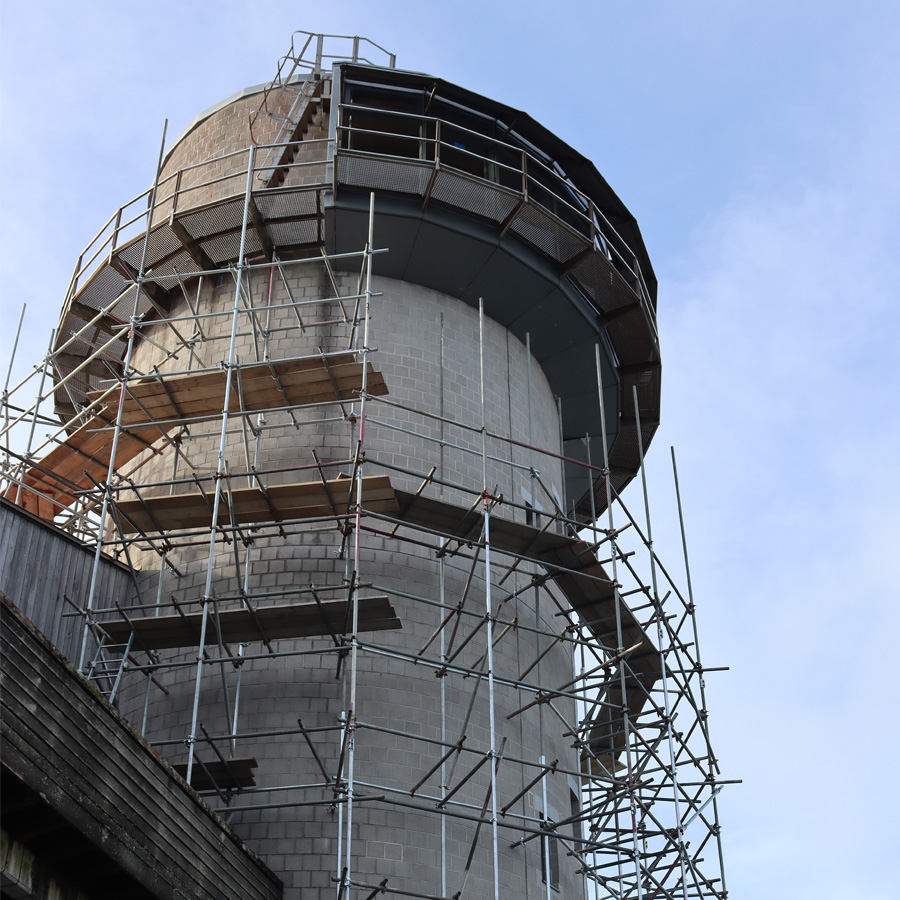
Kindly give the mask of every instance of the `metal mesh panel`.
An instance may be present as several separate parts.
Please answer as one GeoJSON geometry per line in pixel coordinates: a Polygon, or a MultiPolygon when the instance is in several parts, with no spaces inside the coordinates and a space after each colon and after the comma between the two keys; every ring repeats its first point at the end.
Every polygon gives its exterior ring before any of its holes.
{"type": "Polygon", "coordinates": [[[338,183],[350,186],[365,187],[405,194],[424,195],[433,170],[433,164],[428,162],[404,161],[382,157],[349,156],[343,153],[337,157],[338,183]]]}
{"type": "Polygon", "coordinates": [[[569,277],[576,281],[581,290],[589,297],[597,308],[605,312],[620,308],[634,303],[636,296],[634,292],[615,271],[611,263],[597,250],[578,265],[569,273],[569,277]]]}
{"type": "Polygon", "coordinates": [[[178,286],[178,277],[174,274],[176,269],[178,273],[194,272],[198,270],[197,264],[187,251],[183,250],[170,259],[159,269],[153,272],[154,280],[160,287],[168,291],[178,286]],[[172,277],[165,277],[165,272],[173,272],[172,277]]]}
{"type": "MultiPolygon", "coordinates": [[[[183,245],[167,224],[154,229],[149,236],[146,264],[148,268],[152,268],[159,260],[179,250],[183,245]]],[[[143,239],[139,239],[130,245],[118,251],[116,255],[136,270],[140,268],[143,246],[143,239]]]]}
{"type": "MultiPolygon", "coordinates": [[[[611,465],[627,467],[636,470],[640,464],[639,445],[637,428],[633,421],[620,421],[618,436],[610,449],[609,458],[611,465]]],[[[641,437],[645,447],[650,443],[656,428],[656,424],[641,422],[641,437]]]]}
{"type": "Polygon", "coordinates": [[[199,240],[231,229],[240,228],[242,224],[241,218],[244,206],[244,196],[237,199],[182,216],[178,216],[178,221],[194,238],[199,240]]]}
{"type": "MultiPolygon", "coordinates": [[[[77,301],[94,309],[99,310],[112,301],[124,291],[128,283],[118,272],[108,265],[104,265],[76,296],[77,301]]],[[[121,319],[127,319],[131,315],[133,303],[133,297],[122,300],[110,311],[111,315],[121,319]]]]}
{"type": "Polygon", "coordinates": [[[213,261],[217,264],[236,259],[240,249],[240,233],[233,233],[213,238],[202,243],[201,247],[213,261]]]}
{"type": "MultiPolygon", "coordinates": [[[[84,323],[72,314],[68,314],[65,319],[56,338],[57,345],[70,338],[84,323]]],[[[69,346],[67,352],[74,356],[86,357],[91,351],[90,347],[85,341],[79,340],[75,340],[69,346]]]]}
{"type": "Polygon", "coordinates": [[[588,246],[585,239],[571,231],[552,215],[531,204],[527,204],[516,218],[510,230],[515,234],[548,256],[561,263],[571,258],[588,246]]]}
{"type": "Polygon", "coordinates": [[[320,189],[309,189],[261,193],[253,195],[257,206],[264,220],[277,219],[292,216],[313,214],[317,212],[317,196],[320,189]]]}
{"type": "Polygon", "coordinates": [[[441,169],[436,177],[431,194],[431,199],[469,212],[497,223],[502,222],[515,207],[520,198],[519,194],[484,181],[468,177],[447,169],[441,169]]]}
{"type": "Polygon", "coordinates": [[[266,227],[273,244],[277,247],[283,247],[315,243],[319,242],[321,238],[319,231],[319,219],[313,219],[298,222],[282,223],[273,223],[266,227]]]}
{"type": "Polygon", "coordinates": [[[660,369],[658,365],[646,367],[643,371],[626,371],[621,373],[622,387],[622,409],[623,415],[633,416],[633,388],[637,388],[639,406],[642,422],[652,423],[658,419],[660,402],[660,369]]]}
{"type": "MultiPolygon", "coordinates": [[[[86,404],[86,393],[96,389],[102,379],[96,375],[80,373],[70,379],[64,387],[54,390],[54,405],[69,406],[74,399],[76,404],[86,404]]],[[[87,341],[92,341],[98,346],[108,341],[111,335],[95,327],[87,329],[84,336],[87,340],[77,340],[69,345],[66,352],[77,359],[87,359],[96,349],[87,341]]],[[[63,323],[57,343],[61,343],[71,337],[72,333],[83,328],[86,322],[77,316],[68,314],[63,323]]],[[[121,338],[114,341],[106,348],[105,353],[111,360],[123,358],[127,342],[127,332],[123,332],[121,338]]],[[[130,291],[128,297],[116,307],[127,307],[127,311],[121,310],[122,315],[115,318],[130,317],[133,307],[133,295],[130,291]]],[[[78,362],[61,367],[64,375],[78,366],[78,362]]],[[[112,294],[105,302],[112,298],[112,294]]],[[[108,377],[113,377],[111,372],[108,377]]]]}
{"type": "Polygon", "coordinates": [[[658,352],[652,336],[646,324],[640,307],[636,306],[633,310],[607,325],[607,331],[613,344],[618,360],[623,364],[652,362],[658,359],[658,352]]]}
{"type": "Polygon", "coordinates": [[[252,257],[262,252],[263,252],[263,246],[256,232],[248,227],[245,244],[245,253],[246,257],[252,257]]]}

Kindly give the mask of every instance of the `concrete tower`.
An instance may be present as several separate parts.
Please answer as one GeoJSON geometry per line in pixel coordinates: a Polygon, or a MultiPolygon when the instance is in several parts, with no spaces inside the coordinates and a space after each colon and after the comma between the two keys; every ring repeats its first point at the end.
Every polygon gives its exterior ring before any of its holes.
{"type": "MultiPolygon", "coordinates": [[[[285,898],[374,897],[604,897],[610,877],[634,891],[637,870],[673,865],[686,878],[679,830],[669,833],[637,808],[634,771],[666,734],[661,643],[619,588],[629,568],[612,521],[579,538],[635,475],[658,422],[660,364],[655,325],[655,279],[635,221],[592,164],[526,114],[430,75],[403,71],[379,47],[353,38],[336,51],[326,38],[298,33],[273,83],[242,91],[201,114],[166,151],[153,189],[122,208],[81,260],[64,308],[58,344],[57,411],[68,424],[70,455],[23,475],[20,503],[48,520],[90,502],[102,521],[102,546],[134,574],[117,609],[94,582],[83,593],[86,628],[72,637],[72,657],[283,882],[285,898]],[[665,843],[656,863],[640,862],[652,839],[665,843]]],[[[654,763],[641,770],[645,793],[675,768],[654,763]]]]}

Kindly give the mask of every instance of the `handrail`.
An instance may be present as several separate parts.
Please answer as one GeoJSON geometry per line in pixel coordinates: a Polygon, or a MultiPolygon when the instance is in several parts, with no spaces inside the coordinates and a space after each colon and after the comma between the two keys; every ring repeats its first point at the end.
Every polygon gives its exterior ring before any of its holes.
{"type": "MultiPolygon", "coordinates": [[[[372,107],[342,104],[338,106],[337,141],[332,154],[363,152],[386,157],[377,150],[357,151],[341,146],[343,136],[356,134],[416,143],[421,147],[434,147],[431,153],[423,151],[418,157],[396,156],[400,160],[450,168],[445,158],[449,151],[485,164],[484,174],[475,174],[462,169],[469,176],[519,194],[558,219],[565,226],[573,229],[634,280],[630,286],[646,309],[651,325],[654,317],[649,306],[650,293],[635,254],[626,241],[590,197],[527,149],[440,118],[372,107]],[[346,114],[352,111],[374,113],[385,118],[413,120],[424,126],[418,135],[362,128],[344,123],[346,114]],[[468,147],[457,146],[445,139],[447,131],[461,135],[470,135],[484,146],[519,158],[522,164],[518,167],[468,147]],[[500,175],[515,176],[516,186],[500,183],[500,175]],[[541,196],[544,191],[553,198],[552,209],[541,196]],[[434,135],[427,134],[428,126],[433,126],[434,135]]],[[[145,219],[150,211],[146,206],[130,216],[129,211],[151,195],[146,189],[121,206],[110,216],[81,253],[69,283],[63,310],[63,316],[83,285],[86,275],[93,275],[105,253],[117,250],[123,234],[145,219]]],[[[248,148],[243,148],[179,168],[159,182],[172,190],[157,199],[154,212],[163,207],[169,212],[185,211],[194,207],[179,208],[179,201],[195,192],[232,180],[244,179],[247,169],[246,164],[239,164],[231,171],[187,185],[182,184],[185,173],[198,173],[248,154],[248,148]]],[[[332,145],[330,138],[260,144],[258,149],[281,150],[294,146],[313,144],[332,145]]],[[[291,161],[284,167],[290,169],[321,165],[325,160],[291,161]]],[[[215,200],[227,200],[230,195],[225,195],[215,200]]]]}
{"type": "MultiPolygon", "coordinates": [[[[337,153],[354,152],[353,147],[341,147],[341,134],[366,134],[426,144],[451,147],[456,152],[462,153],[508,171],[519,171],[498,160],[469,149],[455,146],[424,133],[416,135],[362,128],[345,123],[346,114],[356,112],[372,113],[382,117],[417,121],[425,125],[433,124],[436,133],[439,126],[474,136],[477,140],[510,152],[521,153],[526,166],[525,174],[529,183],[548,192],[572,214],[584,221],[584,230],[575,229],[591,241],[595,233],[599,233],[603,242],[605,255],[611,262],[614,258],[640,285],[640,290],[635,292],[643,304],[651,296],[639,267],[635,266],[636,254],[590,197],[573,184],[567,176],[562,176],[526,149],[500,140],[438,117],[352,104],[340,104],[337,125],[337,153]],[[571,203],[570,197],[576,197],[586,208],[581,209],[571,203]],[[550,183],[533,176],[534,171],[540,172],[550,183]]],[[[529,196],[531,200],[565,223],[565,219],[534,196],[529,196]]],[[[420,156],[418,161],[435,162],[420,156]]],[[[497,184],[496,179],[486,178],[482,179],[497,184]]],[[[367,151],[379,155],[377,150],[367,151]]],[[[396,157],[401,160],[411,157],[396,157]]]]}
{"type": "Polygon", "coordinates": [[[357,64],[378,65],[360,54],[360,42],[365,43],[382,52],[387,58],[387,68],[396,67],[396,55],[366,37],[307,32],[303,30],[292,32],[290,50],[279,59],[275,78],[264,89],[259,108],[250,116],[249,125],[251,137],[255,141],[254,127],[261,114],[283,121],[277,134],[278,139],[296,124],[295,114],[299,103],[307,94],[307,86],[314,80],[321,77],[324,62],[346,61],[357,64]],[[287,115],[279,115],[276,111],[287,88],[299,85],[297,94],[287,115]],[[350,53],[327,53],[325,44],[326,40],[332,45],[337,41],[351,41],[350,53]],[[298,54],[295,45],[295,39],[299,34],[305,39],[298,54]],[[306,55],[315,38],[315,46],[311,56],[306,55]],[[308,72],[303,80],[297,73],[298,69],[308,72]],[[289,63],[289,71],[284,74],[289,63]]]}

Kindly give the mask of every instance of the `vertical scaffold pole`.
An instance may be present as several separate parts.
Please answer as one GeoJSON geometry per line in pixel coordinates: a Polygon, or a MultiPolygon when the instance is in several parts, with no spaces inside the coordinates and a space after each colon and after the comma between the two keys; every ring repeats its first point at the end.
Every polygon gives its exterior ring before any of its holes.
{"type": "Polygon", "coordinates": [[[494,899],[500,900],[499,885],[499,852],[496,779],[497,773],[495,715],[495,700],[493,668],[493,621],[491,587],[491,564],[490,517],[493,500],[490,496],[487,482],[486,421],[484,349],[484,308],[483,299],[479,297],[479,332],[480,378],[483,490],[485,516],[484,525],[485,559],[484,565],[485,575],[486,651],[489,698],[490,747],[492,848],[494,899]]]}
{"type": "Polygon", "coordinates": [[[203,667],[203,659],[210,605],[214,600],[212,594],[212,582],[216,544],[217,525],[222,491],[221,483],[225,470],[225,455],[229,417],[231,387],[233,382],[232,369],[234,365],[238,320],[241,308],[241,293],[242,277],[245,265],[245,253],[249,207],[252,195],[252,182],[255,158],[255,146],[251,145],[248,151],[248,168],[243,211],[240,246],[237,268],[228,359],[226,364],[227,374],[225,381],[223,407],[209,543],[206,578],[202,601],[203,605],[193,703],[191,727],[188,739],[188,758],[186,780],[190,785],[194,758],[194,750],[196,738],[203,667]]]}
{"type": "Polygon", "coordinates": [[[640,467],[645,514],[646,534],[646,544],[649,554],[651,576],[652,598],[657,618],[657,633],[664,698],[665,718],[670,757],[670,770],[669,775],[672,781],[676,830],[678,841],[677,848],[681,872],[682,900],[687,900],[687,889],[684,846],[684,839],[675,750],[671,716],[671,706],[668,688],[668,672],[664,642],[662,605],[659,599],[655,556],[653,544],[649,502],[637,386],[632,385],[634,412],[638,442],[640,467]]]}
{"type": "Polygon", "coordinates": [[[542,808],[545,831],[541,838],[541,852],[543,856],[543,870],[545,874],[546,900],[552,900],[552,879],[551,868],[550,837],[546,829],[549,821],[547,786],[546,755],[541,754],[540,759],[540,764],[543,770],[541,780],[542,802],[542,808]]]}
{"type": "MultiPolygon", "coordinates": [[[[372,268],[374,256],[374,225],[375,193],[371,192],[370,199],[366,252],[366,272],[360,405],[356,468],[356,515],[354,541],[354,563],[352,593],[352,626],[350,656],[350,694],[347,726],[348,730],[347,755],[348,760],[346,842],[345,866],[352,881],[352,842],[355,746],[355,728],[357,709],[358,647],[359,606],[358,588],[361,559],[361,529],[363,494],[363,466],[361,456],[364,447],[370,319],[372,291],[372,268]]],[[[347,898],[351,900],[352,894],[348,887],[347,898]]]]}
{"type": "MultiPolygon", "coordinates": [[[[440,350],[439,354],[440,368],[439,414],[441,418],[440,425],[440,498],[443,499],[445,472],[444,462],[445,408],[444,383],[445,347],[444,324],[444,313],[440,313],[440,350]]],[[[443,804],[440,809],[441,835],[441,896],[447,896],[447,817],[443,804]]],[[[439,554],[439,596],[440,606],[438,610],[438,617],[443,618],[446,600],[445,579],[445,555],[439,554]]],[[[442,745],[446,742],[447,725],[446,706],[446,677],[440,677],[441,735],[442,745]]],[[[440,790],[442,801],[447,794],[447,773],[446,760],[441,763],[440,790]]],[[[440,657],[442,665],[446,665],[446,641],[445,628],[440,628],[440,657]]]]}
{"type": "MultiPolygon", "coordinates": [[[[618,548],[615,536],[607,434],[603,393],[601,360],[599,344],[595,344],[595,355],[604,469],[603,475],[606,495],[608,526],[610,536],[611,556],[611,568],[615,605],[617,644],[617,654],[623,654],[624,649],[621,608],[622,602],[617,573],[618,548]]],[[[626,663],[623,659],[618,665],[622,703],[624,746],[626,757],[629,802],[631,817],[631,828],[638,900],[643,900],[643,890],[642,863],[638,833],[637,804],[635,798],[634,773],[631,744],[631,726],[627,702],[626,663]]]]}
{"type": "MultiPolygon", "coordinates": [[[[683,553],[696,660],[700,673],[700,683],[702,708],[701,723],[707,746],[708,764],[708,776],[712,785],[715,781],[715,766],[713,760],[706,718],[707,706],[705,690],[705,681],[701,661],[698,634],[687,544],[677,467],[674,446],[670,448],[683,553]]],[[[714,820],[714,830],[716,838],[723,898],[728,896],[725,879],[724,858],[718,812],[717,793],[713,791],[712,801],[714,820]]]]}
{"type": "MultiPolygon", "coordinates": [[[[2,396],[4,412],[4,432],[7,432],[9,428],[9,413],[8,394],[9,384],[14,364],[15,357],[24,317],[27,304],[23,303],[17,328],[2,396]]],[[[5,453],[5,459],[7,470],[9,469],[10,463],[9,440],[7,437],[5,453]]]]}
{"type": "Polygon", "coordinates": [[[99,522],[97,542],[84,621],[82,639],[78,665],[79,670],[83,669],[91,623],[90,619],[97,587],[102,549],[110,498],[110,485],[115,469],[115,462],[123,417],[125,394],[125,384],[128,377],[135,340],[141,291],[145,273],[156,198],[162,166],[168,120],[165,120],[152,192],[147,217],[147,221],[137,278],[134,286],[135,296],[122,371],[122,377],[106,482],[99,522]]]}
{"type": "MultiPolygon", "coordinates": [[[[597,526],[598,517],[596,509],[596,501],[593,482],[594,476],[594,471],[592,463],[591,442],[591,437],[588,432],[585,436],[586,459],[588,467],[589,493],[591,512],[591,523],[592,539],[596,544],[598,531],[597,526]]],[[[580,646],[582,685],[586,696],[587,688],[587,683],[584,679],[585,665],[585,649],[583,641],[580,646]]],[[[594,791],[594,782],[591,777],[588,781],[588,791],[589,805],[593,807],[594,791]]],[[[589,773],[594,763],[589,757],[587,762],[589,773]]],[[[596,865],[596,849],[592,850],[592,860],[596,865]]],[[[587,896],[587,879],[585,876],[584,881],[585,898],[587,896]]],[[[585,700],[584,709],[587,713],[587,701],[585,700]]]]}
{"type": "Polygon", "coordinates": [[[31,456],[35,430],[42,402],[46,398],[44,394],[44,386],[55,339],[56,331],[54,328],[51,334],[46,356],[41,367],[41,373],[35,406],[33,407],[30,428],[24,455],[21,465],[22,476],[17,487],[16,498],[16,503],[21,503],[21,494],[28,462],[31,456]]]}

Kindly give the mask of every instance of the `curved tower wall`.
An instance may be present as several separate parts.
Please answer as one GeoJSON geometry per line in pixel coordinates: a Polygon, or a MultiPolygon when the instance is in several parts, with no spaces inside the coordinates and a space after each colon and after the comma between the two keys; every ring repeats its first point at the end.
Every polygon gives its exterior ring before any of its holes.
{"type": "MultiPolygon", "coordinates": [[[[467,510],[483,487],[480,354],[483,341],[486,427],[491,433],[556,451],[560,443],[556,401],[539,366],[507,329],[485,316],[481,339],[478,310],[450,296],[399,280],[379,277],[376,257],[369,331],[370,362],[386,381],[390,404],[369,401],[365,436],[366,474],[389,474],[393,486],[414,492],[433,467],[445,500],[467,510]],[[410,408],[449,420],[428,419],[410,408]]],[[[457,645],[486,613],[483,562],[472,567],[471,550],[439,560],[433,549],[367,532],[361,536],[360,578],[366,595],[388,594],[403,629],[375,634],[380,651],[359,653],[355,773],[362,795],[388,787],[402,802],[444,753],[442,745],[467,735],[453,783],[458,783],[490,749],[491,719],[487,680],[453,673],[438,678],[433,665],[412,665],[409,657],[424,648],[450,609],[466,597],[457,645]]],[[[299,785],[292,794],[241,793],[232,803],[239,809],[272,802],[301,805],[234,812],[231,822],[286,884],[286,897],[334,897],[339,831],[331,789],[309,789],[323,780],[318,765],[295,727],[301,718],[327,771],[336,771],[341,749],[340,719],[349,705],[345,682],[336,678],[336,656],[327,653],[254,659],[243,665],[236,732],[266,735],[237,741],[232,755],[257,759],[257,788],[299,785]]],[[[496,769],[499,804],[521,792],[537,770],[520,762],[545,757],[570,773],[547,778],[550,817],[568,817],[577,791],[578,756],[556,718],[539,706],[507,719],[534,697],[510,686],[549,641],[534,631],[559,632],[560,622],[545,598],[536,624],[535,591],[527,590],[495,610],[501,622],[516,624],[494,647],[494,744],[509,760],[496,769]]],[[[441,845],[446,846],[447,894],[458,891],[490,782],[490,767],[485,764],[454,798],[466,804],[441,833],[441,816],[402,805],[356,802],[351,847],[355,877],[387,878],[393,888],[441,896],[441,845]]],[[[256,333],[246,313],[239,320],[234,359],[240,363],[345,351],[351,331],[337,302],[301,306],[302,328],[293,307],[263,308],[327,298],[335,291],[322,262],[312,261],[285,267],[286,286],[277,269],[255,270],[243,282],[258,311],[256,333]]],[[[314,585],[325,598],[348,579],[354,548],[330,522],[289,535],[256,537],[249,555],[242,546],[238,570],[232,545],[218,545],[211,586],[222,610],[240,605],[238,581],[245,576],[257,604],[295,599],[282,593],[314,585]]],[[[350,473],[359,423],[333,405],[293,411],[296,427],[284,413],[266,413],[260,443],[232,416],[224,451],[231,472],[247,470],[247,451],[268,485],[316,479],[318,470],[272,472],[313,464],[315,451],[329,478],[350,473]]],[[[147,326],[132,358],[137,372],[214,367],[227,357],[235,290],[235,277],[225,273],[188,288],[191,304],[201,315],[202,336],[192,357],[167,323],[147,326]]],[[[187,665],[157,675],[169,694],[152,689],[146,708],[144,690],[125,690],[122,707],[173,762],[185,759],[184,735],[190,731],[196,667],[187,665]]],[[[519,446],[487,439],[487,485],[510,501],[548,509],[562,497],[560,463],[519,446]],[[533,463],[545,488],[536,485],[525,467],[533,463]]],[[[192,424],[178,439],[180,459],[167,452],[148,459],[140,470],[142,483],[175,481],[175,485],[142,488],[142,496],[195,491],[192,477],[216,472],[220,422],[215,420],[192,424]]],[[[145,597],[174,598],[189,612],[205,592],[209,540],[197,539],[191,547],[176,546],[167,556],[178,577],[152,552],[133,552],[145,597]]],[[[184,138],[168,157],[167,171],[236,147],[252,102],[243,99],[219,109],[184,138]]],[[[503,897],[544,896],[540,839],[510,849],[519,833],[501,831],[498,849],[503,897]]],[[[200,688],[200,724],[212,735],[231,732],[234,693],[226,710],[217,666],[208,666],[200,688]]],[[[483,827],[465,884],[468,897],[493,895],[491,829],[483,827]]],[[[553,685],[571,679],[572,653],[561,643],[542,658],[540,675],[553,685]]],[[[544,801],[537,786],[510,810],[538,829],[544,801]]],[[[484,628],[467,643],[458,663],[473,667],[485,652],[484,628]]],[[[582,887],[564,855],[559,884],[564,896],[581,897],[582,887]]],[[[415,804],[432,809],[440,793],[438,772],[419,789],[415,804]]],[[[272,644],[277,653],[328,647],[330,638],[272,644]]],[[[505,584],[506,591],[525,589],[535,568],[526,563],[505,584]]],[[[341,294],[356,293],[357,276],[337,274],[341,294]]],[[[174,299],[169,316],[190,316],[188,300],[174,299]]],[[[556,706],[568,722],[574,721],[573,703],[561,697],[556,706]]],[[[498,514],[525,522],[526,511],[500,505],[498,514]]],[[[162,651],[163,659],[190,662],[195,654],[162,651]]],[[[263,645],[253,642],[244,652],[264,657],[263,645]]],[[[202,189],[204,203],[213,198],[214,186],[202,189]]],[[[382,533],[391,525],[364,519],[382,533]]],[[[227,666],[230,690],[236,674],[227,666]]],[[[200,742],[197,756],[210,757],[200,742]]]]}
{"type": "MultiPolygon", "coordinates": [[[[524,113],[428,75],[361,64],[355,38],[350,58],[323,72],[324,37],[298,32],[278,72],[316,46],[309,78],[243,91],[200,116],[170,150],[157,183],[114,213],[78,259],[45,372],[53,368],[55,405],[64,430],[4,478],[3,496],[86,542],[95,561],[90,581],[61,598],[86,617],[71,659],[175,767],[167,782],[182,793],[181,774],[283,880],[286,898],[582,898],[633,891],[726,897],[716,798],[723,785],[709,740],[703,669],[697,654],[693,599],[673,582],[618,494],[638,472],[658,422],[660,375],[653,274],[636,222],[591,163],[524,113]],[[125,587],[111,599],[101,551],[116,556],[125,587]],[[650,558],[650,585],[641,574],[642,544],[650,558]]],[[[169,859],[158,857],[160,879],[172,882],[169,859]]],[[[22,422],[34,432],[42,397],[22,422]]]]}

